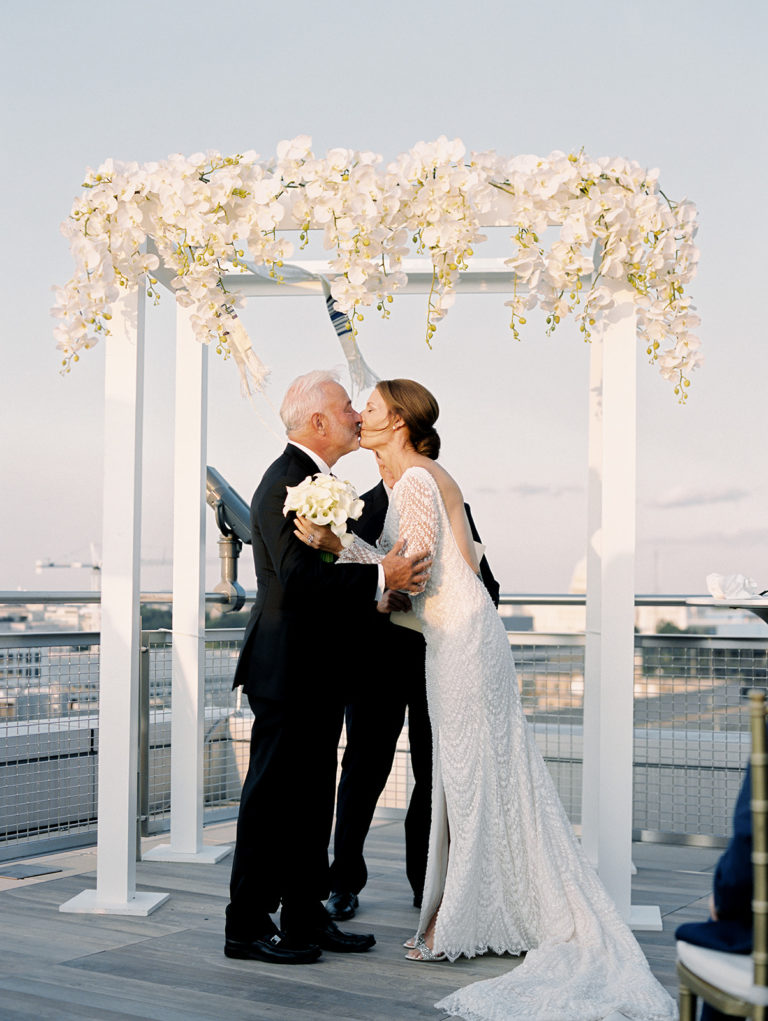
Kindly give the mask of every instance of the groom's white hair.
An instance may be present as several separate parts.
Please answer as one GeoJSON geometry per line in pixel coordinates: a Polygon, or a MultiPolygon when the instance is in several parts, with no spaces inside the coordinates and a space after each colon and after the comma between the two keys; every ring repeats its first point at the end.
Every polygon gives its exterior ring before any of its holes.
{"type": "Polygon", "coordinates": [[[280,410],[280,416],[287,434],[298,430],[308,423],[312,415],[321,410],[323,398],[322,390],[327,383],[340,383],[339,373],[331,370],[313,370],[296,378],[290,385],[283,400],[280,410]]]}

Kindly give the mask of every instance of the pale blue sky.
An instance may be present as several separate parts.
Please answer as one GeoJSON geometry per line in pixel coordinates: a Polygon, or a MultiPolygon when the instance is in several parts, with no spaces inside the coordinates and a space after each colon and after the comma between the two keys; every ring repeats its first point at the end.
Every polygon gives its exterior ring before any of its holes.
{"type": "MultiPolygon", "coordinates": [[[[85,559],[101,531],[103,350],[93,350],[66,379],[59,376],[49,311],[52,285],[67,280],[72,264],[59,230],[86,169],[109,157],[142,161],[209,148],[272,154],[279,139],[309,133],[318,152],[335,145],[374,150],[389,158],[422,139],[460,136],[469,148],[511,154],[583,147],[592,156],[619,154],[661,170],[662,188],[674,198],[688,196],[699,205],[701,266],[692,290],[701,315],[705,365],[695,374],[688,408],[678,407],[668,386],[639,354],[638,591],[702,592],[707,572],[744,572],[768,587],[768,484],[763,441],[768,360],[763,299],[766,70],[763,50],[768,20],[763,4],[598,0],[591,4],[490,2],[471,5],[393,0],[321,7],[315,3],[212,5],[193,0],[128,4],[32,1],[4,8],[0,66],[4,100],[0,121],[4,146],[1,416],[3,494],[0,515],[0,587],[88,587],[83,572],[33,573],[36,558],[85,559]]],[[[586,349],[571,328],[548,340],[533,316],[520,343],[512,341],[501,296],[458,298],[429,352],[423,342],[424,298],[399,297],[388,324],[368,315],[360,346],[379,376],[410,375],[428,385],[440,400],[444,457],[471,503],[502,587],[508,591],[565,591],[586,543],[586,349]]],[[[171,548],[171,503],[173,311],[169,295],[149,317],[144,542],[146,558],[163,559],[171,548]]],[[[319,300],[270,298],[251,303],[244,317],[257,349],[273,370],[270,398],[277,405],[289,380],[307,368],[341,364],[340,353],[319,300]]],[[[239,395],[236,371],[212,355],[209,458],[247,498],[279,444],[239,395]]],[[[362,487],[375,479],[366,454],[346,461],[347,474],[362,487]]],[[[146,569],[146,587],[164,587],[171,573],[167,567],[146,569]]]]}

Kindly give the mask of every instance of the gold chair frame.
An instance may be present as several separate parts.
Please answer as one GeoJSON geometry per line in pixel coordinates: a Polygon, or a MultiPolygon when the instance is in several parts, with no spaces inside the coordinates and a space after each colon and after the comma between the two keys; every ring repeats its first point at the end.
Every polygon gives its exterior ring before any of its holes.
{"type": "MultiPolygon", "coordinates": [[[[751,743],[751,795],[753,894],[752,906],[753,916],[753,984],[764,988],[768,983],[768,776],[766,748],[766,692],[753,690],[749,692],[751,743]]],[[[739,998],[709,983],[678,960],[679,999],[680,1021],[694,1021],[698,997],[726,1015],[763,1021],[768,1021],[768,1007],[739,998]]]]}

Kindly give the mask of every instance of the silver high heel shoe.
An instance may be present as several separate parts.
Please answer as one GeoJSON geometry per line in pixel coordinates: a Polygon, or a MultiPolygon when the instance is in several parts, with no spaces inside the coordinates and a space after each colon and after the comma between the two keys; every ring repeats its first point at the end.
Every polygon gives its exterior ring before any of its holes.
{"type": "Polygon", "coordinates": [[[422,936],[417,936],[413,948],[419,952],[420,957],[411,957],[406,955],[405,959],[415,963],[431,963],[446,960],[446,954],[442,952],[435,953],[435,951],[429,948],[422,936]]]}

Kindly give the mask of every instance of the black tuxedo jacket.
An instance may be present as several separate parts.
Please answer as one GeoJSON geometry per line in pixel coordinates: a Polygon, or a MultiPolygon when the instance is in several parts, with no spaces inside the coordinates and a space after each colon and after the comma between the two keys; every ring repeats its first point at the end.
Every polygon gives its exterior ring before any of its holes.
{"type": "Polygon", "coordinates": [[[377,565],[337,565],[323,561],[319,551],[299,541],[294,535],[294,514],[282,515],[287,489],[320,470],[312,458],[290,443],[282,454],[266,471],[253,497],[250,514],[252,548],[257,580],[257,594],[245,634],[234,680],[250,697],[281,700],[309,694],[321,696],[321,688],[338,677],[341,684],[344,665],[334,664],[334,648],[339,648],[346,630],[354,631],[374,603],[378,582],[377,565]]]}
{"type": "MultiPolygon", "coordinates": [[[[381,534],[388,507],[388,497],[383,481],[363,495],[364,507],[361,517],[357,522],[350,522],[350,529],[370,544],[375,544],[381,534]]],[[[482,579],[495,605],[498,606],[500,587],[492,573],[486,557],[480,559],[480,570],[482,579]]],[[[469,504],[464,504],[473,538],[477,543],[481,541],[471,514],[469,504]]]]}
{"type": "Polygon", "coordinates": [[[381,480],[376,486],[362,495],[362,499],[364,503],[362,514],[358,520],[349,522],[348,528],[369,544],[374,545],[381,536],[389,502],[387,492],[384,484],[381,480]]]}

